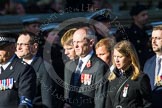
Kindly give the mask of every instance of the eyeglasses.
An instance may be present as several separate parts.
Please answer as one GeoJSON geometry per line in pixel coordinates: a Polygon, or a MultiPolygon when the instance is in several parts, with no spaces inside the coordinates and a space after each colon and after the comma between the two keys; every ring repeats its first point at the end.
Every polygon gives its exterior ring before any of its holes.
{"type": "Polygon", "coordinates": [[[31,44],[25,43],[16,43],[16,46],[27,46],[31,44]]]}

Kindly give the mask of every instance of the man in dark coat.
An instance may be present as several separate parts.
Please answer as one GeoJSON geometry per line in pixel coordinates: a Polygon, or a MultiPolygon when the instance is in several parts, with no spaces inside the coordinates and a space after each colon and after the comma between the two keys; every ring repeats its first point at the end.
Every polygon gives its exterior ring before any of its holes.
{"type": "Polygon", "coordinates": [[[150,79],[150,83],[152,88],[153,100],[153,108],[161,108],[162,92],[162,25],[158,25],[153,28],[152,35],[152,39],[151,37],[152,43],[152,48],[155,54],[155,55],[147,60],[144,66],[144,72],[148,75],[150,79]]]}
{"type": "Polygon", "coordinates": [[[34,98],[36,85],[36,77],[34,69],[30,66],[18,58],[15,54],[15,46],[14,44],[15,40],[12,34],[8,32],[4,33],[0,33],[0,108],[32,108],[33,106],[32,102],[34,98]]]}
{"type": "Polygon", "coordinates": [[[16,54],[21,58],[27,63],[33,67],[36,73],[37,77],[37,83],[36,87],[37,87],[36,91],[36,95],[33,102],[34,106],[34,108],[57,108],[56,105],[57,104],[56,101],[55,97],[52,94],[52,92],[56,89],[54,83],[52,79],[49,75],[49,73],[48,73],[51,67],[50,68],[50,64],[49,64],[45,61],[37,54],[38,48],[38,41],[35,35],[29,32],[24,32],[19,35],[17,42],[17,48],[16,54]]]}
{"type": "Polygon", "coordinates": [[[65,77],[64,75],[65,81],[65,94],[66,102],[64,108],[103,108],[105,103],[105,97],[106,87],[107,89],[106,81],[104,81],[105,77],[107,79],[106,73],[108,70],[108,66],[100,59],[96,57],[93,50],[93,46],[95,42],[95,36],[91,29],[90,30],[88,27],[84,27],[77,30],[76,31],[73,36],[73,40],[74,48],[76,53],[79,57],[79,59],[75,61],[68,61],[65,67],[65,77]]]}
{"type": "Polygon", "coordinates": [[[151,45],[148,34],[146,32],[147,28],[146,26],[148,19],[148,13],[147,8],[143,5],[135,5],[137,6],[133,6],[130,12],[130,14],[133,20],[133,22],[130,27],[125,29],[125,31],[118,30],[120,31],[117,31],[122,33],[119,33],[120,38],[120,40],[118,36],[116,40],[119,41],[123,38],[123,39],[127,39],[131,41],[135,47],[136,50],[138,55],[141,67],[142,70],[144,66],[144,64],[148,58],[152,56],[153,54],[151,47],[151,45]],[[121,37],[122,36],[124,37],[121,37]]]}

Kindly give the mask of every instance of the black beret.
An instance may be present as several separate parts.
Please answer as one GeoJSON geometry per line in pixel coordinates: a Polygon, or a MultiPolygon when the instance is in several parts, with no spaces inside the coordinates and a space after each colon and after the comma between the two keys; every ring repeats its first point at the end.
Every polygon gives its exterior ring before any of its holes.
{"type": "Polygon", "coordinates": [[[142,5],[135,5],[137,6],[133,6],[130,12],[130,15],[133,16],[137,15],[141,12],[145,10],[147,10],[146,6],[142,5]]]}
{"type": "Polygon", "coordinates": [[[102,21],[100,22],[105,21],[111,21],[111,14],[110,16],[111,12],[112,11],[104,9],[99,11],[98,11],[91,16],[91,19],[98,21],[102,21]]]}
{"type": "Polygon", "coordinates": [[[26,25],[36,23],[41,23],[39,18],[31,17],[33,18],[26,18],[22,20],[23,25],[26,25]]]}
{"type": "Polygon", "coordinates": [[[15,36],[14,38],[14,33],[6,32],[4,32],[0,31],[0,47],[6,46],[7,45],[11,43],[15,43],[16,41],[15,36]]]}

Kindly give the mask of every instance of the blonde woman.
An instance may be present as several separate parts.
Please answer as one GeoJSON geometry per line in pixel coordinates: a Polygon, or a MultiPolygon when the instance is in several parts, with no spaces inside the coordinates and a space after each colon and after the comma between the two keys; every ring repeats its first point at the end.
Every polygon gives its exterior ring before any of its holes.
{"type": "Polygon", "coordinates": [[[137,55],[135,50],[133,46],[130,42],[125,40],[118,43],[114,46],[113,53],[113,63],[115,67],[115,69],[110,74],[108,78],[109,80],[108,91],[106,107],[109,108],[151,108],[152,105],[151,100],[151,87],[150,85],[148,76],[142,72],[141,72],[139,63],[137,55]]]}

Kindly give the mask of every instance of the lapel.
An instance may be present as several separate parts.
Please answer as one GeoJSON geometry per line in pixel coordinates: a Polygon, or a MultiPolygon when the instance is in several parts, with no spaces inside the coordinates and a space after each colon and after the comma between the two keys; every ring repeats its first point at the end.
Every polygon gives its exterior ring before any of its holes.
{"type": "Polygon", "coordinates": [[[155,72],[156,62],[156,56],[154,56],[152,60],[149,64],[149,68],[150,67],[148,71],[150,73],[148,73],[150,80],[152,89],[153,88],[154,88],[155,72]]]}
{"type": "Polygon", "coordinates": [[[73,83],[73,79],[76,67],[77,67],[77,64],[79,60],[78,58],[77,60],[71,61],[67,63],[66,68],[69,70],[68,73],[65,73],[68,78],[67,79],[67,84],[68,84],[72,85],[73,83]]]}
{"type": "Polygon", "coordinates": [[[13,60],[9,65],[4,71],[1,75],[0,73],[0,79],[4,79],[8,78],[12,73],[13,75],[14,70],[15,72],[15,67],[18,60],[19,60],[17,56],[15,56],[13,60]]]}
{"type": "Polygon", "coordinates": [[[36,73],[37,73],[42,62],[40,58],[38,58],[40,57],[36,55],[34,59],[31,64],[31,65],[34,69],[36,73]]]}
{"type": "Polygon", "coordinates": [[[91,66],[88,66],[88,61],[86,64],[82,72],[83,73],[88,73],[86,74],[91,73],[92,73],[92,69],[94,65],[95,67],[96,60],[95,59],[96,57],[94,53],[91,58],[89,60],[91,66]]]}
{"type": "Polygon", "coordinates": [[[87,78],[88,78],[87,81],[90,77],[91,84],[92,82],[93,76],[95,71],[93,67],[94,67],[96,62],[94,61],[96,61],[95,58],[96,57],[94,53],[87,63],[90,62],[90,66],[89,66],[86,64],[83,70],[79,79],[78,84],[79,87],[84,86],[86,85],[87,86],[85,83],[89,83],[85,81],[86,79],[87,78]]]}

